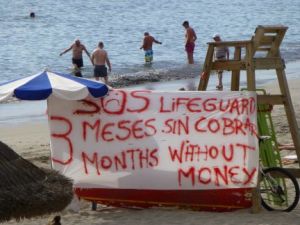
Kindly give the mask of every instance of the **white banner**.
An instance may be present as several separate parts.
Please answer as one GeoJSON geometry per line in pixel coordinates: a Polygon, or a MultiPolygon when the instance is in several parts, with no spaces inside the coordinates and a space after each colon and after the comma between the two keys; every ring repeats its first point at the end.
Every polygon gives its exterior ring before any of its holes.
{"type": "Polygon", "coordinates": [[[219,189],[255,187],[258,173],[258,142],[256,136],[256,92],[168,92],[113,90],[105,98],[95,99],[90,98],[82,101],[68,101],[52,97],[48,99],[48,109],[51,138],[52,161],[53,167],[74,180],[76,188],[109,188],[132,189],[176,190],[219,189]]]}

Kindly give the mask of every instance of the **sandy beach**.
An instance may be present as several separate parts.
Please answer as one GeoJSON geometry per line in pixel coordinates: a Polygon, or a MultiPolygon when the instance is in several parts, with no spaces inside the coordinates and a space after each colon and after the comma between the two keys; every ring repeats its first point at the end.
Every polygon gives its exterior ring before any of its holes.
{"type": "MultiPolygon", "coordinates": [[[[59,169],[64,175],[74,178],[76,191],[85,191],[87,187],[95,187],[99,190],[89,190],[90,194],[100,191],[116,203],[122,198],[111,189],[116,188],[123,189],[121,193],[129,202],[133,202],[132,191],[138,201],[146,197],[148,203],[167,203],[171,199],[175,202],[204,202],[201,206],[224,207],[217,202],[234,202],[233,208],[243,204],[242,197],[249,203],[251,197],[247,188],[255,186],[259,151],[253,129],[255,122],[254,93],[229,93],[232,76],[221,56],[226,55],[227,51],[222,51],[223,43],[210,44],[218,33],[222,41],[228,42],[232,71],[265,68],[282,68],[283,62],[296,118],[300,132],[300,0],[275,1],[271,0],[235,1],[189,1],[184,4],[177,0],[161,0],[158,5],[148,0],[102,1],[59,1],[57,5],[51,0],[36,1],[26,0],[1,1],[0,16],[1,25],[0,40],[0,83],[8,85],[0,91],[0,100],[5,94],[11,80],[20,84],[30,76],[34,79],[21,88],[23,93],[34,90],[40,97],[41,93],[38,86],[48,84],[47,92],[54,92],[76,98],[75,94],[62,90],[65,86],[78,91],[80,87],[68,86],[62,78],[34,77],[42,73],[75,74],[74,62],[79,68],[83,78],[94,79],[94,65],[107,64],[108,60],[92,60],[99,43],[103,43],[111,65],[108,72],[108,85],[122,91],[111,91],[110,96],[102,100],[74,102],[62,102],[53,96],[53,101],[23,101],[13,98],[0,103],[0,143],[4,143],[26,160],[19,159],[17,155],[7,153],[5,147],[0,146],[0,210],[1,218],[9,218],[10,212],[16,215],[19,209],[27,210],[28,215],[54,208],[65,198],[58,194],[71,193],[72,185],[65,183],[51,183],[51,176],[35,171],[36,167],[51,170],[51,147],[54,169],[59,169]],[[208,69],[212,64],[206,60],[212,57],[212,46],[221,47],[213,58],[220,61],[213,64],[222,68],[214,68],[209,79],[206,93],[196,93],[203,68],[208,69]],[[147,49],[144,42],[145,31],[157,40],[147,49]],[[217,72],[223,70],[223,92],[215,92],[219,81],[217,72]],[[145,63],[145,50],[152,49],[153,63],[145,63]],[[251,95],[250,101],[225,101],[236,95],[245,98],[251,95]],[[216,110],[205,102],[220,100],[216,110]],[[41,204],[34,209],[35,198],[42,198],[41,204]],[[192,49],[195,64],[189,64],[192,49]],[[211,189],[212,195],[197,190],[211,189]],[[236,186],[248,191],[243,193],[235,190],[236,186]],[[72,103],[81,105],[72,111],[72,103]],[[250,57],[266,59],[251,61],[250,57]],[[182,24],[187,20],[191,29],[182,24]],[[232,187],[232,195],[228,196],[228,189],[232,187]],[[73,46],[77,39],[82,45],[73,46]],[[27,166],[27,160],[36,166],[27,166]],[[44,194],[44,186],[50,191],[44,194]],[[170,191],[180,188],[179,193],[170,191]],[[148,90],[141,93],[135,90],[148,90]],[[192,29],[194,38],[190,38],[192,29]],[[37,184],[31,180],[40,180],[37,184]],[[49,114],[51,131],[48,123],[49,114]],[[245,61],[239,64],[238,59],[245,61]],[[218,113],[210,116],[213,111],[218,113]]],[[[260,213],[253,214],[250,208],[222,213],[160,207],[146,209],[100,205],[93,211],[91,202],[82,200],[71,210],[70,206],[58,213],[20,220],[11,220],[0,224],[21,225],[47,225],[57,215],[61,216],[61,225],[171,225],[176,224],[193,225],[245,225],[300,224],[300,202],[292,212],[287,213],[266,211],[263,207],[260,213]]],[[[293,144],[284,107],[275,105],[272,109],[272,116],[278,144],[293,144]]],[[[280,94],[275,70],[255,71],[256,88],[266,89],[267,93],[280,94]]],[[[294,150],[282,149],[280,153],[284,167],[300,168],[294,150]]],[[[240,88],[246,88],[247,81],[251,81],[253,77],[246,77],[246,71],[241,71],[240,88]]]]}
{"type": "MultiPolygon", "coordinates": [[[[91,211],[91,204],[87,202],[81,202],[81,210],[77,213],[66,210],[61,213],[63,225],[86,224],[111,224],[109,225],[118,224],[129,225],[138,224],[142,225],[163,224],[204,224],[208,225],[245,224],[258,224],[262,225],[281,224],[299,224],[300,218],[300,206],[290,213],[270,212],[263,210],[258,214],[252,214],[250,209],[241,210],[228,213],[221,213],[201,212],[169,208],[137,209],[114,208],[99,205],[96,211],[91,211]]],[[[0,131],[1,141],[7,144],[18,153],[38,166],[43,167],[50,167],[49,155],[50,156],[49,136],[48,125],[46,119],[34,121],[10,124],[0,124],[0,131]]],[[[283,107],[275,106],[272,114],[279,142],[284,143],[291,143],[291,138],[288,131],[288,126],[283,107]]],[[[298,89],[300,85],[300,79],[293,79],[300,66],[296,64],[291,64],[287,69],[287,76],[289,80],[289,86],[296,115],[299,125],[300,117],[300,93],[298,89]]],[[[46,224],[53,215],[49,215],[40,218],[28,219],[17,222],[13,220],[2,224],[27,224],[36,225],[46,224]]],[[[278,81],[264,84],[264,86],[268,93],[278,93],[278,81]]],[[[290,166],[299,167],[298,163],[290,166]]],[[[288,152],[289,155],[294,152],[288,152]]],[[[5,105],[0,106],[5,108],[5,105]]],[[[277,77],[274,75],[273,79],[277,77]]]]}

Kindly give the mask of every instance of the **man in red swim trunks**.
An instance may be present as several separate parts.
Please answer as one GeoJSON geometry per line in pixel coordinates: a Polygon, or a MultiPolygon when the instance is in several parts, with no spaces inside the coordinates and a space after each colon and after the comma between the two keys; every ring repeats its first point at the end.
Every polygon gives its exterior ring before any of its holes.
{"type": "Polygon", "coordinates": [[[195,42],[197,38],[196,34],[193,28],[189,26],[189,22],[188,21],[184,21],[182,25],[186,29],[185,38],[185,49],[187,53],[188,63],[190,64],[194,64],[194,62],[193,55],[195,46],[195,42]]]}

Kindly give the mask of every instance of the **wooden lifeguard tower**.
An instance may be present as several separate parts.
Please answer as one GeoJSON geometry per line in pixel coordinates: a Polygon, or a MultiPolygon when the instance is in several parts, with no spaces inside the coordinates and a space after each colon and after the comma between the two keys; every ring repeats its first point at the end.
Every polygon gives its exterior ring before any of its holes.
{"type": "MultiPolygon", "coordinates": [[[[300,166],[300,139],[299,130],[296,119],[294,110],[291,99],[285,72],[285,64],[281,56],[279,47],[288,28],[284,26],[258,26],[255,31],[255,33],[251,40],[241,41],[232,41],[210,42],[208,44],[208,48],[198,88],[198,90],[203,91],[207,89],[211,71],[216,70],[224,70],[231,71],[231,91],[238,91],[240,88],[240,74],[243,69],[246,73],[246,89],[250,91],[256,91],[256,83],[258,79],[256,77],[256,70],[275,70],[280,90],[280,94],[273,95],[269,94],[257,94],[257,104],[283,105],[285,109],[287,119],[291,135],[295,148],[299,164],[300,166]],[[222,61],[214,61],[214,52],[216,47],[220,47],[225,45],[229,48],[234,48],[234,54],[233,59],[222,61]]],[[[258,193],[254,193],[253,204],[254,208],[259,208],[260,203],[258,193]]],[[[296,177],[300,177],[300,168],[295,169],[289,169],[296,177]]]]}
{"type": "MultiPolygon", "coordinates": [[[[279,84],[281,94],[275,95],[268,94],[264,95],[259,94],[257,97],[258,104],[283,105],[286,113],[287,119],[290,129],[292,139],[296,150],[297,158],[300,159],[300,139],[299,130],[296,119],[294,110],[291,99],[285,72],[285,64],[281,56],[279,47],[288,28],[284,26],[258,26],[255,31],[255,33],[251,40],[241,41],[231,41],[209,42],[206,58],[204,63],[198,90],[203,91],[207,89],[211,71],[216,70],[224,70],[231,71],[231,91],[238,91],[240,88],[240,72],[244,70],[247,78],[246,85],[247,90],[252,91],[256,91],[256,82],[257,80],[255,72],[257,70],[275,70],[279,84]],[[224,46],[234,48],[234,54],[233,59],[222,61],[213,61],[215,48],[215,47],[224,46]]],[[[300,170],[292,172],[298,177],[300,177],[300,170]]]]}

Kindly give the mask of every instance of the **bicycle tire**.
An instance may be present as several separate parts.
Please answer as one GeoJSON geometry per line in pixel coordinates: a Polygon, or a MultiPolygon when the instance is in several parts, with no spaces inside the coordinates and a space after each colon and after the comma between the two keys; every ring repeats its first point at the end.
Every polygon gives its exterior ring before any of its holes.
{"type": "Polygon", "coordinates": [[[263,170],[264,173],[261,178],[260,185],[260,190],[261,200],[262,206],[266,209],[270,211],[275,211],[273,210],[280,211],[289,212],[293,210],[297,205],[299,201],[299,185],[295,177],[289,172],[283,168],[277,167],[270,167],[272,168],[267,168],[263,170]],[[271,190],[271,186],[280,191],[275,191],[271,190]],[[271,182],[277,183],[270,185],[271,182]],[[276,173],[276,176],[270,175],[276,173]],[[275,185],[279,185],[278,187],[275,185]],[[275,193],[280,192],[282,193],[275,193]]]}

